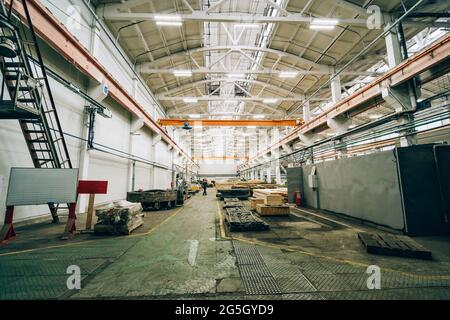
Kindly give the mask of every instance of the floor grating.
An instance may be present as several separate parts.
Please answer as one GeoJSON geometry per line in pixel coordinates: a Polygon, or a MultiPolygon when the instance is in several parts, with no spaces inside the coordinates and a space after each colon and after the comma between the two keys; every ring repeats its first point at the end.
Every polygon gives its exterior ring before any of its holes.
{"type": "Polygon", "coordinates": [[[233,240],[233,244],[240,274],[247,294],[251,295],[268,294],[278,294],[282,292],[269,269],[265,263],[257,248],[253,245],[244,245],[233,240]]]}

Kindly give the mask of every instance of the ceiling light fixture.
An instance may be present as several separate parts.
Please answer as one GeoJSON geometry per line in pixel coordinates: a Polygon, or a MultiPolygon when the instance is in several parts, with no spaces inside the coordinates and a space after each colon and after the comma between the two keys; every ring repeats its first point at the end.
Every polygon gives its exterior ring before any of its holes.
{"type": "Polygon", "coordinates": [[[182,17],[178,15],[155,15],[154,17],[155,21],[158,26],[175,26],[179,27],[182,26],[182,17]]]}
{"type": "Polygon", "coordinates": [[[280,78],[295,78],[298,74],[298,72],[292,71],[282,71],[284,72],[280,72],[279,75],[280,78]]]}
{"type": "Polygon", "coordinates": [[[189,114],[189,117],[192,118],[199,119],[200,118],[200,114],[189,114]]]}
{"type": "Polygon", "coordinates": [[[315,18],[314,18],[311,22],[310,25],[310,29],[323,30],[331,30],[335,28],[335,27],[338,23],[339,22],[338,19],[315,18]]]}
{"type": "Polygon", "coordinates": [[[191,77],[192,75],[192,71],[188,70],[174,70],[173,72],[174,76],[179,77],[191,77]]]}
{"type": "Polygon", "coordinates": [[[198,101],[198,99],[196,98],[185,98],[182,100],[186,103],[197,103],[198,101]]]}
{"type": "Polygon", "coordinates": [[[157,21],[175,21],[179,22],[182,21],[182,17],[179,15],[155,15],[154,18],[157,21]]]}
{"type": "Polygon", "coordinates": [[[180,27],[182,26],[182,22],[168,21],[156,21],[156,25],[161,26],[167,26],[180,27]]]}
{"type": "Polygon", "coordinates": [[[317,30],[332,30],[336,27],[335,26],[329,25],[318,25],[310,24],[310,29],[317,30]]]}
{"type": "Polygon", "coordinates": [[[273,104],[278,102],[278,99],[274,98],[266,98],[268,99],[263,99],[263,103],[269,104],[273,104]]]}
{"type": "Polygon", "coordinates": [[[261,119],[265,118],[265,115],[259,114],[258,115],[254,115],[253,118],[256,119],[261,119]]]}
{"type": "Polygon", "coordinates": [[[338,19],[319,18],[318,18],[313,18],[311,24],[322,25],[337,25],[339,21],[338,19]]]}

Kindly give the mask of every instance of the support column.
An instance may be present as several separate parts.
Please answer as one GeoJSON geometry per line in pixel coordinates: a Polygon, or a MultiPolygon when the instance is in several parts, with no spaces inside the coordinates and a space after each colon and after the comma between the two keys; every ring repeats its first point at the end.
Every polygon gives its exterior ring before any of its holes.
{"type": "Polygon", "coordinates": [[[303,106],[303,117],[305,122],[307,122],[311,120],[311,116],[310,103],[308,100],[303,106]]]}
{"type": "MultiPolygon", "coordinates": [[[[334,104],[339,102],[342,98],[341,89],[341,85],[340,76],[338,75],[332,79],[330,84],[332,97],[332,100],[334,104]]],[[[335,74],[331,75],[334,76],[334,75],[335,74]]]]}
{"type": "MultiPolygon", "coordinates": [[[[90,156],[87,142],[89,130],[89,113],[85,109],[83,113],[81,134],[82,140],[80,149],[79,174],[79,180],[84,180],[88,179],[89,173],[89,168],[90,156]]],[[[98,53],[99,47],[99,40],[100,28],[96,19],[94,17],[91,28],[91,35],[89,45],[89,51],[94,57],[98,53]]],[[[95,82],[91,82],[87,89],[88,95],[98,102],[101,102],[106,97],[103,85],[95,82]]],[[[81,213],[86,211],[88,202],[88,195],[80,195],[78,199],[78,204],[76,209],[76,213],[81,213]]]]}
{"type": "MultiPolygon", "coordinates": [[[[342,133],[346,131],[351,124],[351,120],[343,117],[339,117],[333,118],[327,120],[328,126],[338,133],[342,133]]],[[[342,99],[341,84],[340,77],[338,74],[331,82],[330,87],[331,85],[332,100],[334,104],[338,103],[342,99]]],[[[347,149],[345,144],[343,143],[342,139],[337,139],[339,140],[334,141],[334,150],[336,154],[336,158],[339,159],[345,157],[347,153],[347,149]]]]}
{"type": "Polygon", "coordinates": [[[277,184],[281,184],[281,170],[280,161],[279,159],[275,161],[275,179],[277,184]]]}
{"type": "MultiPolygon", "coordinates": [[[[86,106],[83,112],[82,127],[82,141],[80,151],[79,176],[79,180],[87,180],[89,177],[89,167],[90,159],[88,138],[89,134],[89,130],[90,114],[91,106],[86,106]]],[[[108,95],[109,91],[104,83],[91,82],[90,86],[88,88],[87,92],[89,96],[98,102],[102,102],[108,95]]],[[[82,213],[86,211],[88,202],[88,195],[80,195],[78,199],[78,204],[76,208],[76,213],[82,213]]]]}
{"type": "Polygon", "coordinates": [[[271,183],[272,179],[271,178],[271,167],[270,164],[266,170],[267,182],[270,183],[271,183]]]}
{"type": "MultiPolygon", "coordinates": [[[[129,146],[129,152],[130,154],[134,154],[134,148],[136,144],[136,137],[140,129],[144,126],[144,122],[142,118],[133,118],[131,121],[130,127],[129,146]]],[[[129,160],[128,169],[128,191],[134,191],[135,189],[135,168],[136,164],[134,160],[129,160]]]]}
{"type": "MultiPolygon", "coordinates": [[[[401,52],[400,49],[400,45],[398,41],[398,36],[396,31],[393,27],[385,37],[385,42],[387,54],[387,59],[389,68],[391,69],[398,65],[402,60],[401,52]]],[[[390,23],[385,27],[388,28],[391,26],[391,23],[390,23]]]]}
{"type": "Polygon", "coordinates": [[[101,29],[99,23],[96,18],[94,15],[91,27],[91,34],[89,46],[89,50],[92,55],[93,56],[98,59],[99,59],[100,48],[99,44],[100,40],[101,29]]]}
{"type": "MultiPolygon", "coordinates": [[[[279,159],[280,155],[280,149],[281,148],[277,147],[272,150],[274,171],[275,175],[275,180],[277,184],[281,184],[281,178],[280,161],[279,159]]],[[[273,131],[273,143],[279,141],[280,137],[280,132],[279,128],[274,128],[273,131]]]]}
{"type": "MultiPolygon", "coordinates": [[[[327,124],[332,130],[338,134],[340,134],[346,132],[351,124],[351,119],[347,118],[344,116],[338,116],[336,117],[327,119],[327,124]]],[[[344,143],[342,139],[337,139],[333,142],[334,144],[334,150],[336,154],[336,159],[340,159],[346,157],[347,153],[347,147],[345,143],[344,143]]]]}
{"type": "MultiPolygon", "coordinates": [[[[162,138],[161,135],[157,134],[154,134],[152,137],[152,143],[151,150],[152,152],[151,157],[151,161],[156,162],[157,145],[161,142],[162,138]]],[[[157,175],[155,171],[156,171],[156,167],[154,165],[151,171],[151,174],[152,188],[154,188],[156,187],[156,183],[157,175]]]]}
{"type": "MultiPolygon", "coordinates": [[[[397,119],[398,125],[407,125],[414,121],[414,116],[412,112],[416,109],[417,104],[416,99],[416,93],[411,81],[405,83],[395,87],[391,87],[389,86],[382,88],[382,98],[393,107],[396,112],[405,112],[397,119]]],[[[399,36],[398,31],[393,28],[385,37],[385,41],[387,53],[387,57],[389,68],[393,68],[399,64],[403,59],[401,49],[401,45],[399,42],[399,36]]],[[[416,131],[414,127],[406,129],[399,133],[405,135],[404,137],[400,138],[400,146],[409,146],[417,144],[417,137],[415,133],[416,131]]]]}

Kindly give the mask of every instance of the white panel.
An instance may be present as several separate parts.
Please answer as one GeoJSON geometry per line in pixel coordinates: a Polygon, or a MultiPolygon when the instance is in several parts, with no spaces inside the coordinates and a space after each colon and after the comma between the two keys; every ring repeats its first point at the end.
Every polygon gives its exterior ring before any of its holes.
{"type": "Polygon", "coordinates": [[[199,174],[204,175],[212,175],[210,176],[219,175],[237,175],[237,163],[233,160],[208,160],[206,161],[200,161],[199,164],[200,165],[199,174]]]}
{"type": "Polygon", "coordinates": [[[72,203],[76,202],[76,193],[78,177],[78,169],[47,169],[25,168],[11,168],[6,204],[7,206],[28,205],[37,205],[49,203],[72,203]]]}

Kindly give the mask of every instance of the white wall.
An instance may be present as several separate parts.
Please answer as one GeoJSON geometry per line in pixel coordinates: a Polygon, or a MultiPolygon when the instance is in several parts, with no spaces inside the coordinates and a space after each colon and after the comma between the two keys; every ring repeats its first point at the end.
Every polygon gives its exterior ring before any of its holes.
{"type": "Polygon", "coordinates": [[[237,175],[237,162],[234,160],[207,160],[205,161],[200,161],[199,163],[200,167],[199,172],[200,175],[217,176],[224,175],[237,175]]]}
{"type": "MultiPolygon", "coordinates": [[[[135,173],[135,189],[169,188],[172,180],[172,152],[164,141],[153,146],[155,135],[147,128],[141,128],[131,138],[130,131],[133,116],[109,97],[101,102],[112,111],[112,119],[96,116],[94,144],[101,144],[138,157],[147,163],[136,162],[135,173]],[[158,163],[164,168],[154,167],[149,161],[158,163]]],[[[108,180],[108,194],[96,196],[96,203],[124,199],[127,191],[131,189],[131,176],[132,160],[117,156],[91,149],[88,153],[89,159],[86,179],[101,180],[108,180]]],[[[17,120],[1,120],[0,125],[0,225],[3,224],[7,189],[10,167],[32,167],[33,165],[25,141],[17,120]]],[[[93,51],[96,57],[130,93],[144,106],[150,115],[158,117],[164,116],[159,106],[157,106],[150,92],[139,83],[134,91],[133,73],[115,48],[102,31],[97,28],[97,38],[94,42],[97,49],[93,51]]],[[[83,120],[84,106],[88,104],[84,99],[50,78],[50,84],[61,123],[64,132],[81,138],[86,128],[83,120]]],[[[45,64],[64,78],[87,93],[90,83],[89,79],[48,46],[41,44],[45,64]]],[[[14,216],[15,222],[48,215],[48,206],[26,206],[16,208],[14,216]]],[[[73,166],[78,168],[84,143],[80,139],[65,136],[73,166]]],[[[83,28],[71,30],[88,50],[92,49],[91,29],[83,28]]],[[[82,25],[92,25],[92,17],[81,1],[74,1],[82,10],[82,25]]],[[[67,17],[53,6],[44,1],[47,6],[63,23],[67,24],[67,17]]],[[[65,1],[51,2],[64,9],[73,2],[65,1]]],[[[81,196],[79,200],[85,204],[86,196],[81,196]]]]}

